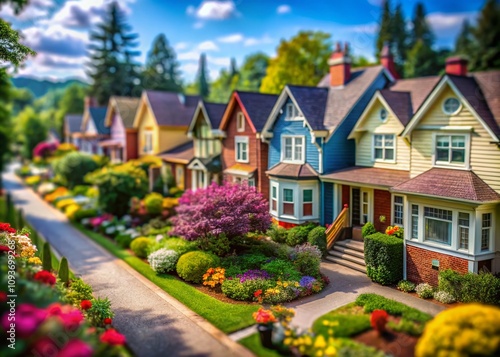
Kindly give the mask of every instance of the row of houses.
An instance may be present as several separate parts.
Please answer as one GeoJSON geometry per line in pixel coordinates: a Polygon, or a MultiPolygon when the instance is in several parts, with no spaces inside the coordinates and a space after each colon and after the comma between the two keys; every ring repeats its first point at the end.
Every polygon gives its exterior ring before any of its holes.
{"type": "Polygon", "coordinates": [[[74,129],[68,116],[67,137],[85,151],[106,153],[114,160],[127,160],[142,155],[159,155],[170,168],[179,187],[194,190],[222,180],[249,183],[268,198],[270,212],[278,224],[289,227],[308,221],[331,224],[347,211],[348,236],[359,239],[362,225],[371,221],[381,232],[391,224],[405,227],[406,262],[404,276],[411,280],[437,282],[437,270],[449,268],[462,272],[477,272],[482,269],[500,273],[500,200],[500,71],[467,73],[467,60],[456,57],[447,59],[443,75],[402,80],[396,73],[392,55],[387,47],[381,52],[381,65],[352,69],[346,47],[337,46],[329,61],[330,71],[315,87],[287,85],[279,96],[235,91],[226,105],[209,103],[197,97],[165,92],[144,91],[140,99],[111,97],[107,108],[96,108],[88,100],[78,133],[74,129]]]}

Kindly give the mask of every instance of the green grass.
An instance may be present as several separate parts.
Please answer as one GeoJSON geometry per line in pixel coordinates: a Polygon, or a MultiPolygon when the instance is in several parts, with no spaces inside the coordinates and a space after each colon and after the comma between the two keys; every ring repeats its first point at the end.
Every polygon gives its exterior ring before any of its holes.
{"type": "Polygon", "coordinates": [[[313,324],[312,328],[315,333],[324,335],[325,338],[329,337],[328,330],[333,328],[333,337],[350,337],[370,329],[371,328],[369,315],[363,313],[355,312],[356,304],[352,303],[338,309],[331,311],[317,319],[313,324]],[[324,321],[333,322],[338,322],[338,326],[329,327],[324,325],[324,321]]]}
{"type": "Polygon", "coordinates": [[[238,304],[231,304],[220,301],[201,292],[192,286],[183,282],[168,274],[156,274],[149,265],[126,250],[120,248],[112,241],[100,234],[86,229],[81,224],[73,223],[76,228],[117,257],[123,260],[141,274],[159,287],[198,314],[203,317],[225,333],[230,333],[254,324],[252,313],[258,310],[258,306],[254,305],[238,304]]]}
{"type": "Polygon", "coordinates": [[[238,342],[244,346],[252,352],[259,357],[277,357],[282,355],[275,350],[270,349],[263,347],[260,341],[259,333],[255,333],[239,341],[238,342]]]}

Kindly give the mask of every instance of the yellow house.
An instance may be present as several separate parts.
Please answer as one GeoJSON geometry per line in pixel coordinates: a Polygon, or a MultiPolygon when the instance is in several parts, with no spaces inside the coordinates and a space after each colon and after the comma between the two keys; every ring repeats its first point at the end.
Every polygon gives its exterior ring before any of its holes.
{"type": "Polygon", "coordinates": [[[138,148],[139,156],[146,155],[156,155],[173,149],[190,141],[186,134],[189,125],[197,105],[199,98],[198,96],[187,96],[182,94],[169,92],[152,91],[146,90],[142,94],[137,112],[134,121],[134,126],[138,131],[138,148]]]}

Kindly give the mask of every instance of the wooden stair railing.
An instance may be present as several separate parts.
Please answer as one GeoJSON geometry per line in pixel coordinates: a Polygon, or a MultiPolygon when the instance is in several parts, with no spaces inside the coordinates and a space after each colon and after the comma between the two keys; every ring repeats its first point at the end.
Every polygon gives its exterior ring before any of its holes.
{"type": "Polygon", "coordinates": [[[329,250],[340,236],[344,229],[344,228],[348,227],[349,221],[349,212],[348,205],[345,203],[344,207],[333,223],[329,226],[325,233],[327,241],[327,249],[329,250]]]}

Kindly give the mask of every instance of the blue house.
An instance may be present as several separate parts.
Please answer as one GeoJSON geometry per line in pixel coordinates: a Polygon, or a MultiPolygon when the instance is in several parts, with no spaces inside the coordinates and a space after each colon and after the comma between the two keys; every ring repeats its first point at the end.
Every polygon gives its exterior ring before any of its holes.
{"type": "Polygon", "coordinates": [[[351,70],[347,44],[342,51],[338,43],[337,48],[329,60],[330,72],[320,82],[317,87],[309,87],[288,85],[282,91],[262,131],[262,140],[269,144],[268,176],[270,181],[270,213],[281,226],[289,227],[309,221],[319,222],[323,224],[332,223],[342,208],[334,204],[335,191],[332,183],[323,183],[318,176],[354,165],[355,159],[355,142],[347,139],[359,117],[375,92],[384,88],[395,79],[385,64],[389,61],[384,58],[381,65],[351,70]]]}

